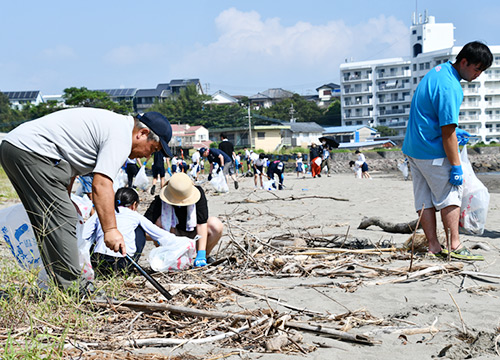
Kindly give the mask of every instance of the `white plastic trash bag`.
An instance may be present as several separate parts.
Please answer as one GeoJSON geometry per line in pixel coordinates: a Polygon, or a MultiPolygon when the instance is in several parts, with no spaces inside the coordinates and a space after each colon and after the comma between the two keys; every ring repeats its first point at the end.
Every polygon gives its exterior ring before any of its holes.
{"type": "Polygon", "coordinates": [[[120,168],[113,182],[113,188],[115,193],[118,189],[126,186],[128,182],[128,177],[124,169],[122,168],[120,168]]]}
{"type": "Polygon", "coordinates": [[[316,165],[321,166],[322,160],[320,157],[317,157],[314,161],[316,165]]]}
{"type": "Polygon", "coordinates": [[[269,179],[271,180],[264,180],[263,183],[263,188],[266,190],[271,191],[276,190],[275,184],[275,180],[273,179],[269,179]],[[273,186],[274,184],[274,188],[273,186]]]}
{"type": "Polygon", "coordinates": [[[83,196],[79,196],[75,194],[71,193],[71,199],[77,206],[80,211],[82,216],[84,220],[88,219],[90,217],[90,213],[93,207],[93,204],[89,197],[85,194],[83,196]]]}
{"type": "Polygon", "coordinates": [[[182,270],[191,267],[193,263],[193,259],[196,254],[196,241],[187,237],[180,237],[178,236],[173,239],[170,239],[166,242],[162,242],[162,245],[151,250],[148,259],[150,265],[153,270],[159,271],[182,270]]]}
{"type": "Polygon", "coordinates": [[[90,255],[90,249],[92,244],[90,241],[84,240],[82,235],[83,231],[84,223],[84,218],[78,213],[78,221],[76,227],[77,242],[79,258],[79,265],[82,270],[81,277],[88,281],[93,281],[95,276],[94,271],[91,264],[90,255]]]}
{"type": "Polygon", "coordinates": [[[408,167],[406,160],[398,165],[399,170],[401,171],[405,179],[407,179],[409,174],[408,167]]]}
{"type": "Polygon", "coordinates": [[[229,189],[225,176],[222,171],[219,171],[219,173],[214,173],[212,178],[210,181],[216,191],[217,192],[221,193],[225,193],[229,191],[229,189]]]}
{"type": "Polygon", "coordinates": [[[21,267],[25,269],[40,268],[39,276],[39,280],[47,282],[47,275],[41,259],[37,243],[29,218],[22,204],[16,204],[4,209],[0,210],[0,229],[1,235],[8,245],[12,253],[21,267]]]}
{"type": "Polygon", "coordinates": [[[483,234],[488,210],[490,196],[486,187],[476,176],[467,155],[467,148],[465,145],[460,155],[463,173],[463,190],[462,203],[460,211],[459,225],[460,229],[469,234],[479,235],[483,234]]]}
{"type": "Polygon", "coordinates": [[[149,180],[146,174],[145,169],[145,165],[141,166],[141,167],[134,180],[133,185],[142,190],[146,190],[150,187],[149,180]]]}

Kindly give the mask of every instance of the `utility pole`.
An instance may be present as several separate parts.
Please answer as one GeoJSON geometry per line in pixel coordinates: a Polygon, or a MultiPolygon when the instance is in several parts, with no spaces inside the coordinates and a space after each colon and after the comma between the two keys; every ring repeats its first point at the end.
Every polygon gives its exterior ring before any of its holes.
{"type": "Polygon", "coordinates": [[[248,108],[248,118],[249,136],[249,141],[250,149],[252,149],[252,138],[251,121],[251,108],[249,103],[248,108]]]}
{"type": "Polygon", "coordinates": [[[296,118],[294,116],[295,110],[293,106],[293,105],[292,103],[289,111],[290,117],[290,121],[291,123],[295,123],[296,122],[296,118]]]}

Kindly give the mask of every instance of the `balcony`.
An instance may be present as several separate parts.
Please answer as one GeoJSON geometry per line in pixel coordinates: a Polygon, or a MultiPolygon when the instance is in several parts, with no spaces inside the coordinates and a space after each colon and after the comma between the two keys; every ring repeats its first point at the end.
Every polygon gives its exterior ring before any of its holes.
{"type": "MultiPolygon", "coordinates": [[[[462,103],[461,108],[478,108],[479,106],[479,100],[475,101],[470,101],[464,102],[462,103]]],[[[500,107],[500,101],[498,102],[497,102],[500,107]]]]}
{"type": "Polygon", "coordinates": [[[378,85],[378,90],[381,91],[395,91],[406,90],[404,89],[410,90],[411,88],[409,83],[401,84],[397,84],[397,83],[393,85],[391,84],[386,84],[378,85]]]}
{"type": "Polygon", "coordinates": [[[379,112],[379,116],[391,115],[408,114],[409,114],[409,108],[407,109],[394,109],[380,110],[379,112]]]}
{"type": "Polygon", "coordinates": [[[348,75],[344,74],[343,78],[343,82],[349,82],[364,81],[371,80],[371,74],[355,75],[348,75]]]}
{"type": "Polygon", "coordinates": [[[471,94],[478,94],[479,90],[479,88],[478,87],[470,88],[465,87],[464,89],[463,87],[463,91],[464,95],[471,94]]]}
{"type": "Polygon", "coordinates": [[[385,97],[383,100],[379,99],[379,104],[384,104],[400,102],[411,102],[411,97],[409,96],[405,96],[407,97],[389,98],[385,99],[385,97]]]}
{"type": "Polygon", "coordinates": [[[459,122],[466,121],[475,121],[479,120],[479,115],[460,115],[459,118],[459,122]]]}
{"type": "MultiPolygon", "coordinates": [[[[488,107],[500,107],[500,101],[492,101],[490,100],[485,102],[488,107]]],[[[462,106],[466,105],[464,104],[466,103],[462,104],[462,106]]]]}
{"type": "Polygon", "coordinates": [[[371,93],[371,87],[365,87],[361,88],[348,88],[343,90],[343,94],[354,94],[367,93],[371,93]]]}
{"type": "Polygon", "coordinates": [[[401,71],[389,72],[378,72],[377,75],[377,79],[387,79],[392,78],[409,77],[411,76],[411,72],[409,70],[405,71],[399,70],[401,71]]]}
{"type": "MultiPolygon", "coordinates": [[[[498,87],[485,87],[485,93],[488,94],[500,94],[500,86],[498,87]]],[[[465,92],[464,93],[465,95],[465,92]]]]}
{"type": "Polygon", "coordinates": [[[344,114],[344,118],[347,119],[352,119],[365,118],[369,118],[372,116],[371,112],[359,112],[352,114],[350,113],[344,114]]]}
{"type": "Polygon", "coordinates": [[[371,101],[365,100],[357,102],[356,101],[352,102],[345,102],[344,107],[353,107],[364,106],[368,106],[372,105],[373,102],[370,100],[371,101]]]}

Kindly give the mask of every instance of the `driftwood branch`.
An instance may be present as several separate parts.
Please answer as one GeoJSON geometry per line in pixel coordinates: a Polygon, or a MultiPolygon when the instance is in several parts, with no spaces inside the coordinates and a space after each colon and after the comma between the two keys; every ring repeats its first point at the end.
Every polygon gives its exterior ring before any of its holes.
{"type": "Polygon", "coordinates": [[[105,300],[93,300],[92,303],[101,307],[106,307],[112,305],[119,310],[124,308],[142,311],[164,311],[197,317],[217,318],[219,319],[230,318],[246,320],[249,319],[251,320],[256,318],[254,316],[224,312],[199,310],[187,307],[165,304],[160,304],[140,302],[126,301],[109,300],[109,302],[105,300]]]}
{"type": "Polygon", "coordinates": [[[263,202],[280,200],[287,201],[291,201],[307,199],[314,198],[321,199],[325,199],[339,201],[350,201],[347,199],[329,196],[312,195],[300,196],[295,196],[291,195],[293,196],[283,198],[276,196],[275,198],[259,199],[257,200],[247,199],[236,201],[227,201],[226,204],[234,204],[255,203],[259,203],[263,202]]]}
{"type": "Polygon", "coordinates": [[[197,344],[210,343],[232,337],[251,328],[261,324],[269,318],[267,317],[263,317],[256,320],[250,324],[245,325],[241,327],[222,334],[217,335],[198,339],[184,339],[162,338],[137,339],[124,341],[121,346],[137,347],[148,346],[163,346],[174,345],[197,344]]]}
{"type": "Polygon", "coordinates": [[[381,228],[385,231],[391,233],[397,233],[410,234],[414,232],[417,227],[418,219],[411,222],[405,223],[396,223],[396,224],[385,221],[378,217],[365,217],[361,222],[358,227],[358,229],[367,229],[368,227],[373,225],[381,228]]]}
{"type": "Polygon", "coordinates": [[[320,325],[312,325],[295,322],[288,321],[284,324],[288,327],[312,332],[330,336],[342,340],[362,344],[369,345],[373,345],[380,342],[374,340],[367,336],[358,334],[352,334],[342,331],[330,328],[325,327],[320,325]]]}

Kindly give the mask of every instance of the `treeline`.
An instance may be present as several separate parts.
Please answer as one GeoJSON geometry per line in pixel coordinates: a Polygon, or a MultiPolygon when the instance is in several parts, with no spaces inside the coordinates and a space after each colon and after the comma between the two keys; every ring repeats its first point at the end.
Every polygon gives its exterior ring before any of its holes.
{"type": "MultiPolygon", "coordinates": [[[[244,126],[248,125],[248,98],[243,98],[239,105],[209,105],[205,103],[212,98],[208,95],[203,95],[198,93],[194,85],[190,85],[173,98],[154,104],[148,111],[158,111],[167,117],[171,123],[180,124],[188,124],[192,126],[202,125],[207,128],[219,128],[244,126]]],[[[253,124],[267,124],[274,120],[289,121],[291,116],[290,111],[292,104],[295,111],[293,115],[297,122],[315,122],[324,126],[340,126],[341,122],[340,113],[340,101],[334,101],[328,109],[320,109],[315,102],[306,100],[297,94],[290,97],[267,109],[251,110],[252,115],[259,115],[252,118],[253,124]]],[[[20,109],[11,109],[8,96],[0,92],[0,132],[7,132],[25,121],[38,118],[64,108],[55,101],[50,101],[36,105],[26,104],[20,109]]],[[[134,114],[132,101],[122,101],[118,103],[111,100],[108,94],[98,91],[89,90],[84,87],[78,88],[72,87],[64,90],[63,97],[67,106],[93,107],[107,109],[122,114],[134,114]]]]}

